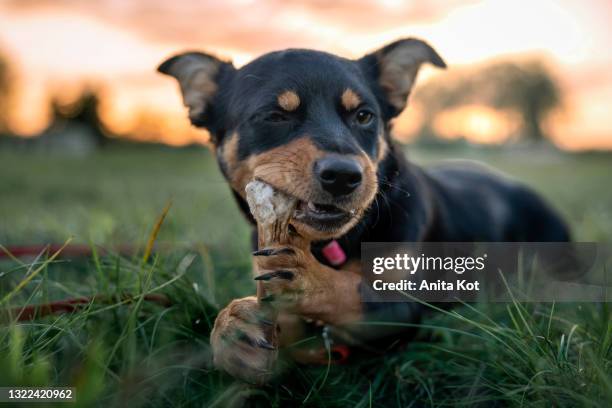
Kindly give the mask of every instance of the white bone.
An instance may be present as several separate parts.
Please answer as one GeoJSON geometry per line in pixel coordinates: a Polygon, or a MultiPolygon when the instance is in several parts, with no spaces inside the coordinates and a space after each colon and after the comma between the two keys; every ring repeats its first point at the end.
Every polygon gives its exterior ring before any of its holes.
{"type": "Polygon", "coordinates": [[[287,223],[294,212],[295,206],[297,200],[275,189],[267,183],[257,180],[253,180],[247,184],[245,188],[247,201],[251,212],[259,224],[263,226],[270,226],[276,222],[287,223]]]}

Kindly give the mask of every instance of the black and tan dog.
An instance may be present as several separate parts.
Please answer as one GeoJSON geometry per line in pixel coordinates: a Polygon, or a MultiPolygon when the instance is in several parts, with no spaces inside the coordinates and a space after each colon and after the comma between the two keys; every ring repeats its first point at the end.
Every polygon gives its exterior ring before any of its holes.
{"type": "MultiPolygon", "coordinates": [[[[427,62],[444,69],[445,63],[432,47],[418,39],[403,39],[388,45],[356,61],[317,51],[293,49],[266,54],[237,70],[232,64],[203,53],[189,52],[170,58],[159,67],[159,71],[177,78],[192,124],[209,130],[221,170],[228,181],[242,210],[253,223],[244,198],[246,184],[255,177],[300,200],[292,226],[317,242],[310,247],[296,245],[283,250],[254,252],[255,273],[266,273],[264,280],[267,292],[272,295],[294,294],[292,303],[284,309],[300,317],[337,325],[370,318],[412,322],[420,315],[411,303],[382,307],[362,302],[359,267],[360,243],[364,241],[392,242],[407,241],[565,241],[570,239],[564,223],[538,196],[523,186],[477,166],[452,164],[423,169],[407,162],[390,136],[391,120],[404,109],[421,65],[427,62]]],[[[211,337],[215,364],[235,376],[253,382],[261,382],[268,378],[267,370],[277,355],[265,338],[267,321],[261,318],[255,296],[232,301],[219,315],[211,337]]],[[[281,327],[281,334],[290,332],[281,327]]]]}

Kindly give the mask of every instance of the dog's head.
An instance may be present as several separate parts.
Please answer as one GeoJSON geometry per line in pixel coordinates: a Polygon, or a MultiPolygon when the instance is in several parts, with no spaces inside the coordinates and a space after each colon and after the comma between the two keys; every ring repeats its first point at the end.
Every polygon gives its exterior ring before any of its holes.
{"type": "Polygon", "coordinates": [[[424,41],[404,38],[357,60],[350,60],[326,53],[308,50],[288,50],[266,54],[239,69],[213,56],[197,52],[184,53],[173,57],[161,64],[159,71],[177,78],[192,124],[209,129],[222,171],[236,193],[243,197],[245,185],[253,178],[259,179],[300,200],[293,224],[299,231],[314,239],[326,239],[340,236],[354,226],[370,205],[378,190],[378,166],[387,156],[389,144],[389,121],[403,110],[422,63],[429,62],[439,67],[446,66],[440,56],[424,41]]]}

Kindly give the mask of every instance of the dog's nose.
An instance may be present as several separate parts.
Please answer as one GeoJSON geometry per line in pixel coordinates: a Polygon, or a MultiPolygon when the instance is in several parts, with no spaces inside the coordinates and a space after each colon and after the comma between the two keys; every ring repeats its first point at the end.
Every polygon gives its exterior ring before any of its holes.
{"type": "Polygon", "coordinates": [[[324,189],[335,197],[345,195],[354,191],[362,183],[362,167],[358,162],[350,158],[336,157],[325,157],[315,162],[314,171],[316,177],[324,189]]]}

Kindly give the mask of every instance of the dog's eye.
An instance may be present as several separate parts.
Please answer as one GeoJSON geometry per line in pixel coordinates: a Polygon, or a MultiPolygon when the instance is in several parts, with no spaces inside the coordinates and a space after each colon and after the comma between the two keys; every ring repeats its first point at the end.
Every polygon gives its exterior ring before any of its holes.
{"type": "Polygon", "coordinates": [[[373,113],[369,111],[365,110],[361,110],[357,112],[355,117],[357,121],[360,125],[365,126],[371,123],[373,119],[373,113]]]}
{"type": "Polygon", "coordinates": [[[283,113],[278,111],[274,111],[269,113],[264,116],[264,121],[275,123],[284,122],[288,120],[288,117],[283,113]]]}

